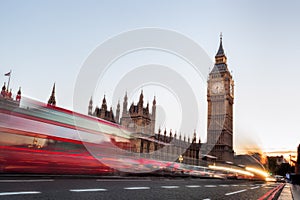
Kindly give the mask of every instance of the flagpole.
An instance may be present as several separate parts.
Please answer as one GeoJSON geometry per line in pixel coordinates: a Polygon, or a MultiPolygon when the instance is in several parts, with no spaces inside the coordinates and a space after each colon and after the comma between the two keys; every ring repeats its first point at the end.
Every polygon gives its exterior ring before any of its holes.
{"type": "Polygon", "coordinates": [[[10,81],[12,70],[10,70],[8,82],[7,89],[7,91],[9,91],[9,87],[10,81]]]}

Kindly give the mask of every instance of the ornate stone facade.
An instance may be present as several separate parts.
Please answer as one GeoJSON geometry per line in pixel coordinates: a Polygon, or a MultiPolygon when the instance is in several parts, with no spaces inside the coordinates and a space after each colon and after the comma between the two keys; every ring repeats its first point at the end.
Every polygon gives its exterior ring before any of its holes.
{"type": "Polygon", "coordinates": [[[143,92],[142,90],[139,99],[139,101],[135,106],[133,102],[128,110],[127,109],[128,101],[127,92],[125,95],[123,105],[123,109],[122,116],[120,120],[120,125],[127,128],[128,129],[135,133],[139,133],[149,135],[154,135],[155,130],[155,126],[156,104],[155,96],[154,98],[152,106],[152,113],[150,113],[149,109],[149,104],[148,102],[146,107],[143,107],[143,92]]]}
{"type": "Polygon", "coordinates": [[[220,38],[220,45],[217,53],[215,57],[215,64],[212,70],[209,75],[208,82],[207,94],[208,108],[208,118],[207,141],[207,149],[211,149],[209,154],[211,157],[215,157],[214,160],[219,161],[226,161],[233,162],[234,151],[233,150],[233,114],[234,92],[234,82],[231,74],[228,69],[227,64],[227,58],[225,55],[222,43],[222,35],[220,38]]]}
{"type": "Polygon", "coordinates": [[[190,137],[182,137],[181,134],[177,135],[176,131],[174,135],[171,129],[168,134],[166,128],[163,133],[160,128],[156,134],[155,131],[156,101],[155,96],[152,103],[151,112],[150,111],[149,103],[144,107],[144,100],[143,91],[141,91],[137,104],[132,103],[128,110],[128,97],[126,92],[124,97],[122,115],[120,111],[120,102],[118,102],[115,117],[111,107],[109,111],[107,109],[107,103],[105,97],[103,98],[101,107],[96,107],[93,112],[93,102],[91,97],[88,108],[88,114],[94,116],[119,124],[126,129],[131,131],[132,135],[134,135],[134,139],[131,139],[129,143],[119,142],[114,141],[116,145],[123,149],[136,153],[140,153],[141,156],[153,159],[166,160],[172,161],[176,160],[179,162],[179,157],[182,156],[182,162],[188,164],[199,165],[201,161],[200,151],[201,143],[200,139],[196,142],[196,132],[191,140],[190,137]]]}
{"type": "Polygon", "coordinates": [[[154,98],[152,106],[152,111],[150,114],[149,102],[145,108],[143,105],[143,91],[141,91],[139,102],[135,105],[132,101],[132,103],[128,110],[128,100],[127,93],[125,94],[123,104],[123,109],[122,116],[120,116],[120,102],[118,102],[116,111],[116,115],[114,117],[113,111],[111,106],[109,111],[107,108],[107,103],[105,97],[103,98],[101,107],[100,108],[96,106],[95,110],[93,112],[93,101],[91,97],[88,108],[88,114],[119,124],[131,131],[133,133],[139,133],[149,135],[154,135],[155,126],[156,104],[155,96],[154,98]]]}
{"type": "Polygon", "coordinates": [[[111,107],[108,112],[105,96],[103,100],[101,108],[96,107],[93,112],[93,102],[91,98],[88,109],[88,114],[119,124],[128,130],[130,130],[135,137],[129,144],[119,144],[125,149],[139,153],[143,153],[152,158],[166,160],[170,160],[167,158],[175,158],[175,160],[182,155],[183,163],[199,165],[202,161],[202,154],[207,161],[233,162],[234,153],[233,148],[233,114],[234,92],[234,82],[232,76],[227,67],[227,58],[225,55],[222,43],[222,37],[220,37],[220,45],[217,53],[215,57],[215,64],[209,75],[207,92],[208,112],[207,143],[201,144],[201,141],[196,142],[196,134],[194,133],[192,140],[181,137],[181,133],[178,138],[176,132],[173,136],[172,130],[167,134],[166,130],[162,134],[160,129],[155,134],[156,106],[156,101],[155,96],[152,105],[152,112],[150,113],[149,102],[144,108],[144,98],[142,90],[137,104],[132,103],[128,109],[128,98],[126,93],[124,97],[122,115],[120,109],[120,102],[118,102],[115,117],[111,107]],[[158,151],[160,153],[154,153],[158,151]]]}

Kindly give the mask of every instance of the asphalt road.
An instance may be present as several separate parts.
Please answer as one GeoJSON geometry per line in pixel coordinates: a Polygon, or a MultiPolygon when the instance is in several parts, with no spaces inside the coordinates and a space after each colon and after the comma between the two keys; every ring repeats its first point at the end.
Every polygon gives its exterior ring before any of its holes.
{"type": "Polygon", "coordinates": [[[20,199],[24,200],[29,199],[61,199],[65,200],[70,199],[107,199],[111,200],[116,199],[177,199],[237,199],[242,200],[258,199],[278,185],[278,183],[272,183],[236,180],[199,179],[195,178],[119,178],[75,178],[57,177],[53,178],[33,177],[0,177],[0,199],[20,199]]]}

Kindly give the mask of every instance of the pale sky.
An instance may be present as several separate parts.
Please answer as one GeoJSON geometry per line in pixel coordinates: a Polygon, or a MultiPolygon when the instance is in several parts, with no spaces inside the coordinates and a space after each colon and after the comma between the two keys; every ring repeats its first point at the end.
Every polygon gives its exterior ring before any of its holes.
{"type": "MultiPolygon", "coordinates": [[[[213,60],[219,45],[219,33],[223,32],[223,46],[228,59],[228,66],[233,72],[235,84],[234,125],[234,148],[236,152],[257,147],[265,151],[290,150],[295,150],[300,142],[300,137],[298,125],[300,121],[300,94],[299,90],[300,82],[300,66],[298,61],[300,53],[300,1],[257,1],[219,1],[215,0],[205,1],[65,1],[2,1],[0,3],[0,74],[7,73],[11,68],[13,72],[11,86],[15,93],[20,85],[24,95],[44,102],[48,100],[54,81],[57,87],[56,94],[58,106],[73,110],[73,95],[75,82],[82,65],[94,49],[108,39],[123,32],[138,28],[151,27],[173,30],[189,37],[205,50],[208,56],[213,60]]],[[[100,102],[105,92],[108,102],[115,108],[116,101],[112,100],[109,83],[105,83],[106,87],[101,89],[94,98],[94,102],[100,102]]],[[[158,103],[166,101],[159,91],[155,92],[155,88],[144,87],[145,101],[151,102],[156,94],[158,103]]],[[[200,132],[201,139],[205,141],[206,114],[202,108],[206,106],[206,99],[202,99],[200,107],[202,125],[196,129],[200,132]]],[[[164,63],[173,62],[180,63],[163,54],[149,54],[164,63]]],[[[142,65],[141,61],[133,61],[130,56],[118,64],[127,66],[142,65]]],[[[171,121],[167,120],[161,125],[176,130],[176,124],[180,119],[173,117],[171,121]]],[[[199,87],[199,96],[205,97],[204,89],[199,87]]],[[[137,96],[140,92],[138,87],[133,97],[137,102],[137,96]]],[[[7,82],[7,77],[1,76],[0,82],[7,82]]],[[[111,75],[107,78],[118,82],[115,76],[111,75]]]]}

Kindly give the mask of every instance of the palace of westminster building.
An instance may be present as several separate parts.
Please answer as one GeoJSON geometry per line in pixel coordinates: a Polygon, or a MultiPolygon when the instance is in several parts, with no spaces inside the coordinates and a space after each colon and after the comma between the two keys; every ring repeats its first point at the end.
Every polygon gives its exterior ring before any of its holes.
{"type": "Polygon", "coordinates": [[[88,108],[88,114],[117,124],[129,130],[135,135],[129,144],[120,144],[122,148],[154,158],[167,160],[171,159],[179,161],[179,157],[184,158],[180,161],[187,164],[199,165],[206,161],[232,162],[234,157],[233,144],[233,114],[234,92],[234,84],[232,76],[227,65],[227,58],[225,55],[222,43],[222,37],[220,37],[220,45],[215,58],[215,63],[213,69],[209,72],[207,91],[208,112],[207,139],[207,143],[201,143],[200,138],[197,142],[195,131],[192,138],[181,137],[181,134],[174,133],[159,129],[157,134],[155,131],[156,109],[156,99],[154,98],[152,103],[151,112],[150,111],[149,103],[144,107],[143,91],[142,90],[137,104],[132,103],[129,107],[127,93],[125,94],[123,102],[122,113],[120,107],[120,102],[118,102],[115,116],[112,109],[108,109],[106,100],[104,95],[101,107],[93,108],[93,102],[91,97],[88,108]],[[160,153],[154,153],[161,149],[160,153]]]}

